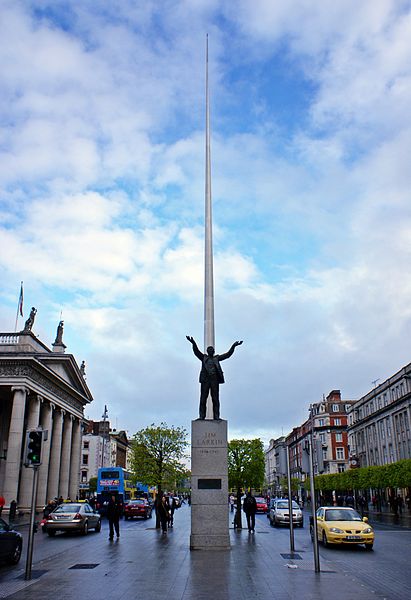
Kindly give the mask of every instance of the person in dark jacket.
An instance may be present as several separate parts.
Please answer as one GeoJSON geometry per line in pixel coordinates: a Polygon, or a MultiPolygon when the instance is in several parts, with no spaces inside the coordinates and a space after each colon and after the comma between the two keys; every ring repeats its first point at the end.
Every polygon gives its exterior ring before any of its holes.
{"type": "Polygon", "coordinates": [[[156,502],[156,513],[158,516],[160,521],[163,534],[167,532],[167,528],[169,517],[169,508],[167,499],[161,492],[157,495],[156,502]]]}
{"type": "Polygon", "coordinates": [[[109,540],[113,540],[114,536],[114,529],[118,539],[120,537],[119,524],[119,520],[122,513],[122,504],[120,500],[113,494],[107,506],[107,515],[109,523],[109,540]]]}
{"type": "Polygon", "coordinates": [[[256,499],[252,496],[251,492],[248,492],[247,496],[244,501],[243,509],[246,514],[247,524],[249,532],[255,532],[255,516],[257,509],[256,499]]]}

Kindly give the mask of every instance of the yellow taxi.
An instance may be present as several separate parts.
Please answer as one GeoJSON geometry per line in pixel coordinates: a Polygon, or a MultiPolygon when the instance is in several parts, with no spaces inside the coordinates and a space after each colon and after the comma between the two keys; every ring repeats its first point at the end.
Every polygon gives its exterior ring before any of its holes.
{"type": "MultiPolygon", "coordinates": [[[[317,534],[318,540],[322,542],[325,547],[335,544],[364,544],[367,550],[372,550],[374,542],[374,530],[368,523],[367,517],[361,518],[360,514],[352,508],[348,507],[320,507],[317,511],[316,515],[317,525],[317,534]]],[[[311,536],[313,540],[313,527],[311,522],[310,527],[311,536]]]]}

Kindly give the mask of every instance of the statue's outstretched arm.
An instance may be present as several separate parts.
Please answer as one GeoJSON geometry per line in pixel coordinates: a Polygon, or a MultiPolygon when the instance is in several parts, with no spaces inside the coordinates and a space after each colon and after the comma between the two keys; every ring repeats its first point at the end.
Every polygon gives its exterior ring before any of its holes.
{"type": "Polygon", "coordinates": [[[242,339],[241,341],[237,341],[233,343],[231,347],[226,353],[219,355],[219,361],[221,361],[231,357],[234,352],[235,348],[243,343],[242,339]]]}
{"type": "Polygon", "coordinates": [[[193,337],[189,336],[186,336],[186,338],[192,345],[193,351],[195,355],[198,359],[202,361],[204,357],[203,353],[201,353],[193,337]]]}

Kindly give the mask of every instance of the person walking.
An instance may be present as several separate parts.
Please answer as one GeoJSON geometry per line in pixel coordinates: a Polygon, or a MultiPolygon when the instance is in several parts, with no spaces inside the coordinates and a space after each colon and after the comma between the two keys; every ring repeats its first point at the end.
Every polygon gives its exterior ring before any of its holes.
{"type": "Polygon", "coordinates": [[[5,504],[5,499],[0,493],[0,518],[3,510],[3,508],[5,504]]]}
{"type": "Polygon", "coordinates": [[[248,529],[250,533],[255,531],[255,516],[257,509],[256,499],[252,496],[251,492],[248,492],[247,496],[244,501],[243,508],[246,515],[248,529]]]}
{"type": "Polygon", "coordinates": [[[119,520],[122,513],[122,504],[120,500],[113,494],[107,506],[107,515],[109,523],[109,540],[113,540],[114,536],[114,529],[118,539],[120,537],[119,524],[119,520]]]}
{"type": "Polygon", "coordinates": [[[174,521],[174,513],[177,507],[177,504],[175,498],[176,497],[170,496],[169,499],[170,520],[169,526],[172,527],[173,527],[174,521]]]}
{"type": "Polygon", "coordinates": [[[161,526],[163,534],[167,534],[167,528],[169,516],[168,503],[166,496],[161,493],[159,493],[156,499],[156,513],[160,521],[161,526]]]}

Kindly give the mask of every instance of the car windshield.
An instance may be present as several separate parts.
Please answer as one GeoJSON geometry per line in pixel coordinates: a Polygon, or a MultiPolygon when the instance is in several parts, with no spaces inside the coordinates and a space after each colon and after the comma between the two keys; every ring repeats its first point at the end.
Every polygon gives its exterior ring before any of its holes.
{"type": "Polygon", "coordinates": [[[143,505],[145,504],[145,500],[143,499],[136,499],[138,500],[134,500],[130,501],[130,504],[133,505],[139,505],[143,504],[143,505]]]}
{"type": "MultiPolygon", "coordinates": [[[[289,507],[288,501],[277,502],[276,507],[279,509],[288,509],[289,507]]],[[[298,504],[294,501],[292,503],[292,508],[295,509],[299,509],[299,508],[298,504]]]]}
{"type": "Polygon", "coordinates": [[[265,499],[261,497],[257,497],[256,500],[257,503],[264,504],[266,503],[265,499]]]}
{"type": "Polygon", "coordinates": [[[81,509],[81,505],[77,504],[62,504],[53,512],[58,513],[76,513],[80,511],[81,509]]]}
{"type": "Polygon", "coordinates": [[[359,514],[355,510],[351,509],[331,509],[325,511],[325,521],[360,521],[362,520],[359,514]]]}

